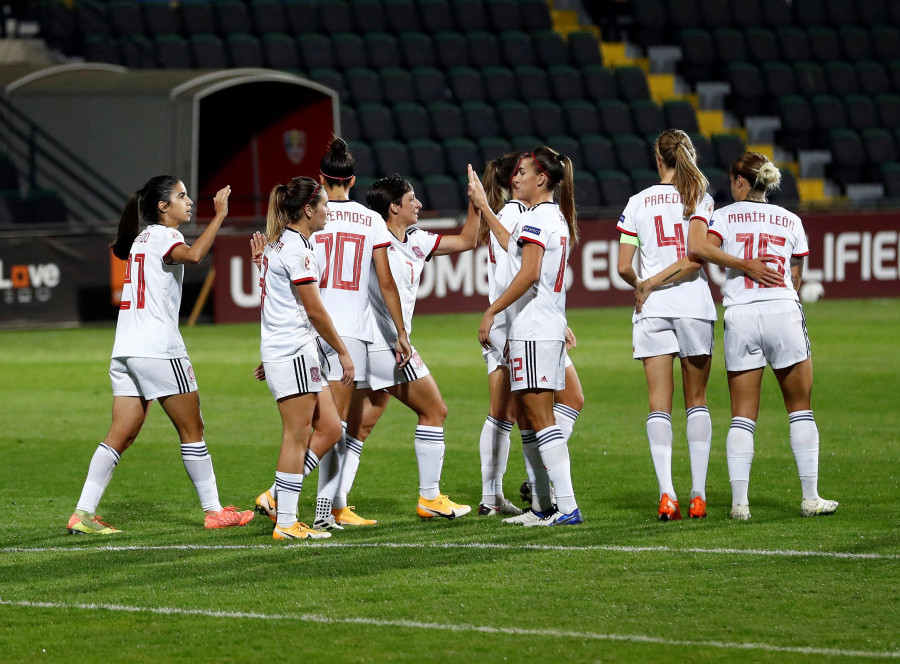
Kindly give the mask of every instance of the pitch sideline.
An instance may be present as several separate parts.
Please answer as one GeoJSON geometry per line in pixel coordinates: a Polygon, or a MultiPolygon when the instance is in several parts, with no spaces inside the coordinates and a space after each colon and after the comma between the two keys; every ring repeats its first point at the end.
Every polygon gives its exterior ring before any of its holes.
{"type": "Polygon", "coordinates": [[[604,641],[671,646],[703,647],[730,650],[757,650],[769,652],[827,656],[884,658],[900,658],[900,652],[878,651],[863,651],[808,647],[784,646],[762,643],[686,640],[670,639],[644,635],[610,634],[548,629],[530,629],[476,625],[463,623],[453,624],[355,617],[343,617],[335,618],[318,614],[268,614],[253,612],[216,611],[173,607],[145,607],[110,604],[94,604],[49,602],[11,601],[0,598],[0,606],[16,606],[26,608],[70,609],[210,617],[216,618],[297,621],[324,624],[349,624],[437,631],[464,632],[604,641]]]}

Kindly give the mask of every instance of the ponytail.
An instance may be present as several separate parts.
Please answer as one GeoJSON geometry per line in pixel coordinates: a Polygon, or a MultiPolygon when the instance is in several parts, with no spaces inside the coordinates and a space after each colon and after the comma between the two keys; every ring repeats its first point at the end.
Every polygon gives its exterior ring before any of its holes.
{"type": "Polygon", "coordinates": [[[111,245],[113,254],[118,258],[122,260],[127,260],[133,243],[138,234],[139,227],[138,208],[139,198],[141,193],[140,190],[130,196],[123,211],[118,225],[118,229],[116,239],[111,245]]]}
{"type": "Polygon", "coordinates": [[[752,190],[760,192],[765,196],[771,191],[780,188],[781,174],[778,168],[763,154],[756,152],[745,152],[733,162],[730,172],[732,176],[740,175],[747,181],[752,183],[752,190]]]}
{"type": "Polygon", "coordinates": [[[534,160],[538,170],[546,176],[557,198],[559,206],[569,228],[570,244],[575,245],[579,239],[574,192],[574,166],[569,158],[544,145],[532,151],[529,156],[534,160]]]}
{"type": "Polygon", "coordinates": [[[674,184],[682,199],[683,213],[683,219],[689,219],[693,216],[700,201],[708,186],[708,181],[699,168],[697,164],[696,152],[689,136],[684,131],[676,129],[670,129],[663,132],[656,141],[656,151],[666,168],[675,170],[674,184]]]}
{"type": "Polygon", "coordinates": [[[268,243],[276,242],[287,226],[300,220],[303,209],[306,205],[310,205],[314,210],[318,208],[321,189],[319,183],[309,177],[296,177],[287,185],[280,184],[275,186],[270,193],[266,224],[266,239],[268,243]]]}
{"type": "Polygon", "coordinates": [[[151,178],[144,186],[129,197],[119,222],[116,239],[111,246],[114,255],[123,260],[128,258],[133,243],[138,234],[141,221],[150,224],[159,222],[159,202],[169,202],[174,189],[181,181],[173,176],[164,175],[151,178]]]}
{"type": "MultiPolygon", "coordinates": [[[[495,214],[499,212],[510,198],[511,180],[515,175],[522,157],[522,153],[508,153],[495,160],[488,162],[483,177],[483,183],[487,197],[488,205],[495,214]]],[[[483,216],[479,228],[477,243],[482,245],[487,243],[491,231],[483,216]]]]}

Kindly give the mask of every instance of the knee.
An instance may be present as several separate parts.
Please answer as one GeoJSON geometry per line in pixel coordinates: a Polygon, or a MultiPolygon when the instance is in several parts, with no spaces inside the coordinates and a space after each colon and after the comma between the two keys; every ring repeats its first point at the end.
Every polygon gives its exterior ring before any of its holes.
{"type": "Polygon", "coordinates": [[[420,424],[427,426],[443,427],[443,426],[448,414],[448,410],[446,405],[441,399],[440,401],[423,414],[420,418],[420,424]]]}

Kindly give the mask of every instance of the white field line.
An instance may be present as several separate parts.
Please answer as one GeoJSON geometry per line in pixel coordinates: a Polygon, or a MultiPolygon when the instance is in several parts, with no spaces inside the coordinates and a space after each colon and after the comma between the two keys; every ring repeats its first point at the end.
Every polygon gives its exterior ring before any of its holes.
{"type": "Polygon", "coordinates": [[[220,545],[141,545],[123,546],[107,545],[96,547],[74,546],[39,547],[1,547],[0,553],[53,553],[79,551],[108,551],[113,552],[183,550],[247,550],[304,547],[347,549],[382,548],[520,550],[556,551],[561,552],[581,552],[600,551],[629,553],[686,553],[716,555],[742,555],[772,557],[812,557],[854,560],[900,560],[900,554],[858,553],[806,550],[786,550],[680,547],[657,546],[651,547],[639,547],[604,545],[568,546],[562,545],[477,543],[411,543],[389,542],[357,543],[312,543],[305,542],[293,544],[220,545]]]}
{"type": "Polygon", "coordinates": [[[900,658],[900,651],[865,651],[799,646],[785,646],[763,643],[669,639],[647,635],[609,634],[595,632],[487,626],[462,623],[433,623],[405,620],[392,620],[358,617],[334,617],[318,614],[270,614],[255,612],[219,611],[173,607],[146,607],[111,604],[14,601],[0,599],[0,606],[12,606],[30,608],[124,612],[270,621],[275,620],[294,621],[334,625],[339,624],[367,625],[376,627],[464,633],[469,632],[521,636],[559,638],[570,640],[625,642],[669,646],[703,647],[730,650],[756,650],[769,652],[841,657],[900,658]]]}

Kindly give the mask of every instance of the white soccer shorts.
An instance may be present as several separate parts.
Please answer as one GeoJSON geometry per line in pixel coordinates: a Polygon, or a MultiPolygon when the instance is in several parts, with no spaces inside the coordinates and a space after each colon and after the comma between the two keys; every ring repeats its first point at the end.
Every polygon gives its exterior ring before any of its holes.
{"type": "Polygon", "coordinates": [[[510,383],[512,391],[535,389],[558,391],[565,388],[565,345],[563,341],[523,341],[510,339],[508,345],[507,361],[510,372],[510,383]]]}
{"type": "Polygon", "coordinates": [[[378,390],[410,382],[430,374],[429,370],[413,346],[411,360],[402,370],[397,363],[394,351],[390,349],[371,351],[369,355],[369,365],[366,381],[373,390],[378,390]]]}
{"type": "MultiPolygon", "coordinates": [[[[349,353],[354,366],[354,380],[358,382],[365,380],[367,375],[369,359],[368,343],[351,337],[341,337],[349,353]]],[[[327,381],[339,382],[343,374],[342,368],[339,361],[337,352],[328,344],[320,338],[320,350],[325,354],[321,365],[327,381]]]]}
{"type": "Polygon", "coordinates": [[[804,313],[801,304],[793,300],[773,300],[753,304],[737,305],[727,308],[724,318],[725,322],[724,340],[726,369],[730,371],[745,371],[764,367],[767,362],[775,369],[792,366],[809,358],[811,354],[804,313]]]}
{"type": "Polygon", "coordinates": [[[482,347],[483,358],[487,367],[487,373],[490,374],[500,367],[506,367],[505,349],[507,341],[506,334],[506,328],[500,328],[495,326],[490,329],[490,339],[492,346],[489,350],[482,347]]]}
{"type": "Polygon", "coordinates": [[[714,321],[710,321],[692,318],[646,317],[635,322],[633,326],[633,358],[641,359],[675,353],[681,358],[708,355],[712,355],[714,343],[714,321]]]}
{"type": "Polygon", "coordinates": [[[304,345],[296,356],[288,359],[263,363],[266,376],[266,382],[273,396],[277,400],[296,395],[322,392],[324,379],[319,362],[319,354],[317,344],[313,341],[304,345]]]}
{"type": "Polygon", "coordinates": [[[164,359],[154,358],[126,357],[122,358],[112,358],[109,373],[114,396],[142,397],[147,400],[152,400],[167,396],[192,392],[197,390],[197,384],[189,358],[164,359]]]}

